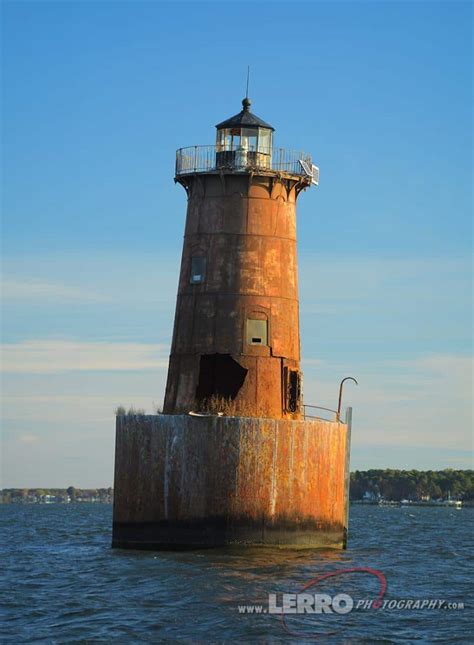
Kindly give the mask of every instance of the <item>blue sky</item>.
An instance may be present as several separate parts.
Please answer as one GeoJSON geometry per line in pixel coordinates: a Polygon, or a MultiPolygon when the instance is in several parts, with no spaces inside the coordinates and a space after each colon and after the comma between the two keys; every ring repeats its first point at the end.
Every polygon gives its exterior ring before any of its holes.
{"type": "Polygon", "coordinates": [[[340,378],[350,373],[360,380],[359,388],[347,388],[346,402],[355,406],[352,467],[469,467],[472,438],[471,233],[472,67],[471,4],[460,2],[334,2],[294,3],[24,2],[3,2],[3,335],[3,486],[108,485],[112,482],[114,438],[113,408],[120,403],[151,409],[163,399],[186,206],[184,191],[173,183],[174,153],[179,146],[214,143],[214,124],[239,111],[248,63],[251,67],[250,92],[254,111],[276,128],[276,145],[311,152],[321,171],[320,186],[301,195],[298,208],[302,348],[306,402],[333,407],[340,378]]]}

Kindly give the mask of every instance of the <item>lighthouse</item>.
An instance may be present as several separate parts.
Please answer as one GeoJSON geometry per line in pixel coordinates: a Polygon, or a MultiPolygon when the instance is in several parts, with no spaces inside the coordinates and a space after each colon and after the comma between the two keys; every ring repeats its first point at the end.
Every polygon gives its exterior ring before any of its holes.
{"type": "Polygon", "coordinates": [[[311,185],[316,170],[308,155],[273,148],[274,128],[252,112],[250,99],[244,98],[240,113],[216,125],[216,145],[178,149],[176,160],[176,181],[184,187],[188,198],[187,213],[173,337],[164,407],[164,413],[173,414],[204,408],[211,402],[228,401],[234,410],[245,415],[278,418],[301,418],[301,385],[296,236],[296,205],[299,194],[311,185]]]}
{"type": "Polygon", "coordinates": [[[350,410],[345,423],[309,417],[304,414],[300,350],[296,220],[296,204],[301,193],[318,182],[319,172],[310,155],[276,147],[274,128],[254,113],[248,96],[237,114],[217,124],[215,145],[178,148],[176,156],[175,180],[187,194],[187,212],[163,415],[125,415],[117,417],[116,438],[113,546],[128,548],[196,548],[233,544],[301,547],[344,546],[347,538],[350,410]]]}

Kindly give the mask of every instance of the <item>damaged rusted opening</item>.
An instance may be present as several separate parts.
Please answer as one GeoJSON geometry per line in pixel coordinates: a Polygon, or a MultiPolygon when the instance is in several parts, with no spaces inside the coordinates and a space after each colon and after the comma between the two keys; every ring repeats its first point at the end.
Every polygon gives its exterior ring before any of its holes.
{"type": "Polygon", "coordinates": [[[235,399],[245,380],[248,370],[244,368],[228,354],[220,354],[216,353],[211,355],[202,355],[200,359],[200,368],[198,385],[196,391],[196,400],[201,401],[216,396],[231,400],[235,399]]]}
{"type": "Polygon", "coordinates": [[[284,373],[285,408],[287,412],[294,413],[299,412],[300,408],[301,392],[301,375],[299,371],[286,368],[285,366],[284,373]]]}

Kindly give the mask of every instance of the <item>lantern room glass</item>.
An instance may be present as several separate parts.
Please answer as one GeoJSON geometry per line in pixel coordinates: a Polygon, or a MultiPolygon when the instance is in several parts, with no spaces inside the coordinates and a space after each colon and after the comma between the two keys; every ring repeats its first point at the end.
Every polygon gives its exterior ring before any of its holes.
{"type": "Polygon", "coordinates": [[[258,133],[258,152],[264,154],[270,155],[272,146],[272,130],[265,128],[259,128],[258,133]]]}
{"type": "Polygon", "coordinates": [[[222,155],[221,153],[238,153],[238,167],[242,166],[242,161],[245,160],[245,166],[271,168],[272,134],[272,130],[267,128],[258,127],[239,127],[217,129],[216,147],[216,151],[218,155],[218,160],[226,160],[226,165],[228,165],[232,157],[227,154],[222,155]]]}
{"type": "Polygon", "coordinates": [[[217,139],[216,141],[217,151],[234,151],[240,148],[253,152],[257,151],[266,154],[270,154],[272,143],[272,130],[265,128],[233,128],[225,129],[217,130],[217,139]]]}

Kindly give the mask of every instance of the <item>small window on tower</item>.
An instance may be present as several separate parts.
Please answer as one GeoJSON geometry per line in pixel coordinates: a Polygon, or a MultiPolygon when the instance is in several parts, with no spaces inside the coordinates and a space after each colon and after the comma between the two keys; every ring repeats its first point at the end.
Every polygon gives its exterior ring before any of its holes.
{"type": "Polygon", "coordinates": [[[190,280],[191,284],[199,284],[203,282],[205,278],[206,264],[206,258],[202,256],[195,256],[191,258],[191,275],[190,280]]]}
{"type": "Polygon", "coordinates": [[[260,345],[264,346],[268,345],[268,320],[260,320],[248,318],[247,321],[247,343],[251,345],[260,345]]]}

